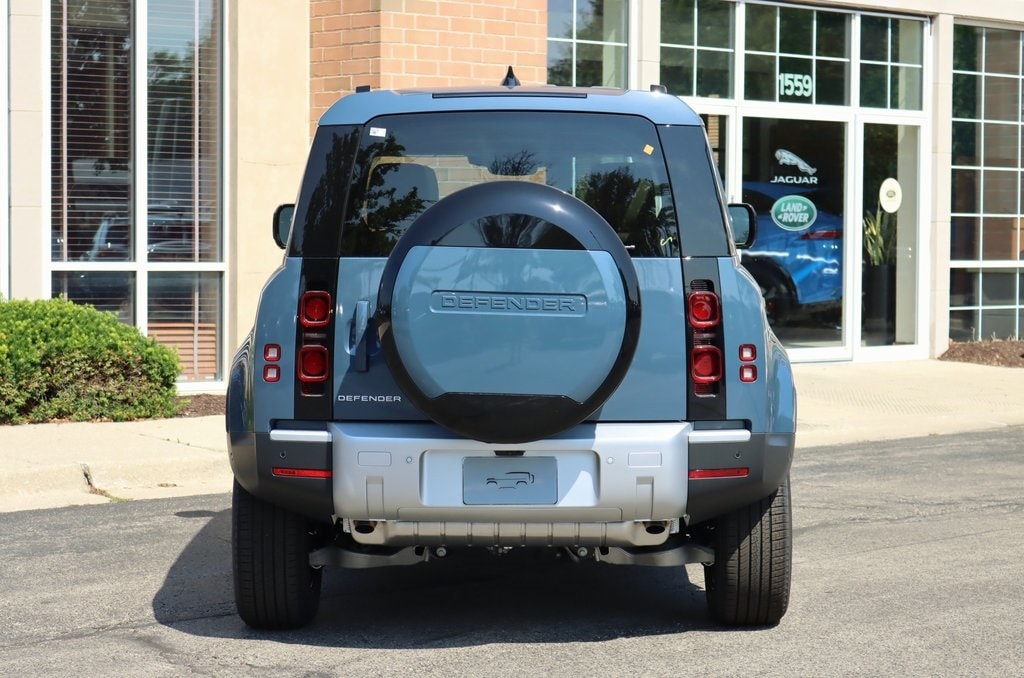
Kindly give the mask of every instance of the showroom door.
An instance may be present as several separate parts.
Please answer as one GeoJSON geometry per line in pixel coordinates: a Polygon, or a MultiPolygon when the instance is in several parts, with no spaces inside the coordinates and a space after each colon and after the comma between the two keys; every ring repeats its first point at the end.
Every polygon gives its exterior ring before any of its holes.
{"type": "Polygon", "coordinates": [[[864,123],[862,129],[862,172],[861,176],[863,215],[861,222],[862,252],[861,272],[860,347],[909,346],[917,344],[920,336],[919,263],[919,146],[920,127],[913,125],[864,123]]]}
{"type": "Polygon", "coordinates": [[[754,206],[758,216],[758,237],[752,249],[743,252],[743,262],[762,289],[771,325],[786,347],[812,356],[835,359],[849,356],[848,333],[844,331],[844,301],[847,297],[844,270],[846,205],[847,123],[832,121],[745,117],[742,122],[742,200],[754,206]]]}

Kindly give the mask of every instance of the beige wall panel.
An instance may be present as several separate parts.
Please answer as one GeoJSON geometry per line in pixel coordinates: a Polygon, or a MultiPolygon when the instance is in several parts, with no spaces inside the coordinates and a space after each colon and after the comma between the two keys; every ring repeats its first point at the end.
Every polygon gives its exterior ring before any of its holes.
{"type": "Polygon", "coordinates": [[[229,0],[226,68],[230,88],[226,97],[227,129],[225,164],[227,174],[226,213],[228,280],[226,341],[229,357],[253,324],[260,290],[268,275],[281,263],[282,253],[272,241],[272,215],[277,205],[295,200],[308,148],[310,9],[309,0],[229,0]]]}
{"type": "Polygon", "coordinates": [[[950,232],[950,197],[952,142],[952,84],[954,20],[950,15],[938,16],[933,23],[933,93],[932,160],[931,251],[922,254],[931,265],[930,276],[932,307],[919,310],[929,315],[928,337],[929,357],[939,357],[949,346],[950,232]]]}
{"type": "Polygon", "coordinates": [[[9,103],[10,147],[10,255],[11,265],[10,294],[12,298],[38,298],[47,296],[48,286],[44,269],[46,264],[49,205],[48,129],[45,124],[48,113],[49,81],[48,65],[49,41],[42,11],[49,7],[47,2],[11,2],[9,20],[9,103]]]}

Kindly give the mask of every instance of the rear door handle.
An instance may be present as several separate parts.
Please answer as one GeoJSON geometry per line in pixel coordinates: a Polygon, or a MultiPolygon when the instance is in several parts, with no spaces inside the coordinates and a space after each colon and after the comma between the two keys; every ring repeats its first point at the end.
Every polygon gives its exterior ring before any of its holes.
{"type": "Polygon", "coordinates": [[[354,312],[353,327],[354,349],[351,364],[351,370],[363,372],[368,371],[367,329],[369,321],[369,301],[364,299],[357,301],[354,312]]]}

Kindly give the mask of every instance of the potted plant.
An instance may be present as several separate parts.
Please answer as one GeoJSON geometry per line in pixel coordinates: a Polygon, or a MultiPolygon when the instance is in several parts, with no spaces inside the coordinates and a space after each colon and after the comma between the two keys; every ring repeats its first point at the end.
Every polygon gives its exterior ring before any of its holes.
{"type": "Polygon", "coordinates": [[[878,206],[874,213],[866,212],[863,221],[863,316],[866,327],[887,330],[887,334],[891,333],[895,323],[896,219],[894,215],[884,211],[878,206]]]}
{"type": "Polygon", "coordinates": [[[863,240],[864,260],[866,265],[874,266],[889,265],[895,263],[895,239],[896,231],[894,218],[879,206],[874,213],[866,212],[863,221],[863,240]]]}

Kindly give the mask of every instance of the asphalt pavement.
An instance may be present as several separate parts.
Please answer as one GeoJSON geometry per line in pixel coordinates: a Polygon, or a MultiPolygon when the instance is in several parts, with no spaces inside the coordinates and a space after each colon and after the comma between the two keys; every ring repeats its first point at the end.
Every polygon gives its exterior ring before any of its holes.
{"type": "MultiPolygon", "coordinates": [[[[4,512],[129,500],[229,492],[231,484],[223,417],[213,416],[118,423],[58,423],[0,427],[0,512],[4,512]]],[[[989,430],[1024,424],[1024,370],[931,360],[865,363],[805,363],[794,366],[798,397],[797,449],[850,443],[989,430]]]]}

